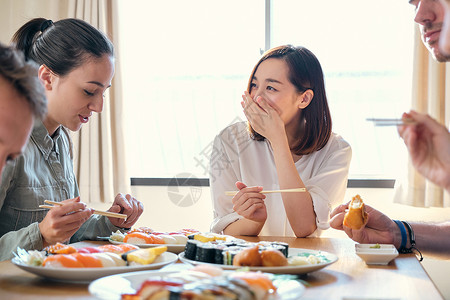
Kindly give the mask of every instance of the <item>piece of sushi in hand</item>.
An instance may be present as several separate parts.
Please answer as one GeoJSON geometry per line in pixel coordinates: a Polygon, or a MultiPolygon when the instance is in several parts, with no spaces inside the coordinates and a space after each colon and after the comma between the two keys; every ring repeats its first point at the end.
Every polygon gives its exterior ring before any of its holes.
{"type": "Polygon", "coordinates": [[[141,232],[134,232],[132,233],[128,233],[123,240],[123,242],[136,245],[141,244],[153,244],[154,242],[154,240],[151,235],[141,232]]]}
{"type": "Polygon", "coordinates": [[[365,209],[363,201],[360,196],[361,195],[357,195],[352,198],[351,204],[350,202],[349,207],[349,209],[347,213],[346,213],[344,217],[343,224],[344,225],[352,229],[358,230],[365,225],[366,222],[368,217],[367,212],[366,214],[365,209]]]}

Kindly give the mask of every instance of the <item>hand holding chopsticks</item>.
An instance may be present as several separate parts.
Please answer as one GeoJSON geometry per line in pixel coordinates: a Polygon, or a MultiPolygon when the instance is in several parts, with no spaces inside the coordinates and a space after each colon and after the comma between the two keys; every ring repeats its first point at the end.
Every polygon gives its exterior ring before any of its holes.
{"type": "MultiPolygon", "coordinates": [[[[96,210],[94,210],[93,213],[96,214],[105,216],[109,217],[126,219],[127,218],[127,214],[123,214],[108,212],[96,210]]],[[[62,206],[63,204],[63,203],[47,200],[45,200],[44,203],[51,204],[53,205],[39,205],[40,208],[45,208],[50,209],[56,206],[62,206]]]]}
{"type": "MultiPolygon", "coordinates": [[[[304,188],[294,188],[292,189],[272,190],[263,190],[259,193],[265,194],[272,193],[281,193],[285,192],[292,193],[300,192],[304,192],[307,190],[304,188]]],[[[234,196],[239,192],[237,191],[226,191],[225,194],[229,196],[234,196]]]]}

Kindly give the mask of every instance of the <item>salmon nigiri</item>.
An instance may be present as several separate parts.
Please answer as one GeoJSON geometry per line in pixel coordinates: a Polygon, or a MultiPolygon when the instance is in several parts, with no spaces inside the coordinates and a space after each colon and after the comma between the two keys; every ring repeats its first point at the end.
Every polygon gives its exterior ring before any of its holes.
{"type": "Polygon", "coordinates": [[[121,249],[118,245],[114,245],[108,244],[107,245],[103,245],[96,248],[102,252],[109,252],[118,254],[122,254],[123,253],[123,249],[121,249]]]}
{"type": "Polygon", "coordinates": [[[122,251],[122,253],[129,252],[127,251],[135,250],[139,249],[139,247],[135,245],[129,244],[121,244],[116,246],[119,247],[122,251]]]}
{"type": "Polygon", "coordinates": [[[83,267],[88,268],[99,268],[103,267],[102,261],[98,258],[91,254],[83,253],[76,253],[72,254],[77,260],[83,264],[83,267]]]}
{"type": "Polygon", "coordinates": [[[68,254],[77,252],[77,250],[72,246],[71,246],[57,242],[56,244],[45,247],[43,250],[47,251],[48,253],[55,254],[68,254]]]}
{"type": "Polygon", "coordinates": [[[137,244],[153,244],[154,239],[153,238],[151,235],[145,233],[139,232],[134,232],[126,235],[123,241],[124,243],[137,244]]]}
{"type": "Polygon", "coordinates": [[[69,254],[56,254],[58,255],[53,255],[49,256],[45,259],[43,263],[43,267],[58,268],[83,268],[84,266],[81,262],[76,259],[73,255],[69,254]]]}

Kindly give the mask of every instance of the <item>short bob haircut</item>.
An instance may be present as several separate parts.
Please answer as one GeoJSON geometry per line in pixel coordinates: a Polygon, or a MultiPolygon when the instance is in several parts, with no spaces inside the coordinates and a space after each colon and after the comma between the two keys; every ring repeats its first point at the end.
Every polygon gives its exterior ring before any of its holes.
{"type": "MultiPolygon", "coordinates": [[[[271,58],[280,59],[285,61],[289,69],[288,79],[296,88],[300,94],[310,89],[314,92],[314,96],[309,105],[302,110],[300,123],[302,127],[301,133],[298,139],[298,143],[290,150],[297,155],[305,155],[310,154],[323,148],[329,140],[332,130],[332,123],[325,90],[323,71],[319,62],[315,55],[310,51],[303,47],[295,47],[291,45],[285,45],[273,48],[265,52],[252,71],[248,84],[247,90],[250,94],[251,85],[254,75],[260,64],[264,61],[271,58]]],[[[266,139],[254,130],[248,122],[248,127],[251,138],[258,141],[262,141],[266,139]]]]}

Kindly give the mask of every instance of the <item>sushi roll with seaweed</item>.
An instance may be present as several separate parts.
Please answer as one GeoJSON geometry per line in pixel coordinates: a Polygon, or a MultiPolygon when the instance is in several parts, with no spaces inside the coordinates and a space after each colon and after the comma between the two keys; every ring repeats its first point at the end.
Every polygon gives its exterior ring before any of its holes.
{"type": "Polygon", "coordinates": [[[195,256],[195,261],[210,263],[214,263],[215,261],[215,250],[216,246],[214,244],[210,243],[201,243],[197,245],[197,248],[195,256]]]}
{"type": "Polygon", "coordinates": [[[196,256],[197,248],[197,246],[202,243],[198,240],[190,239],[186,242],[185,250],[184,254],[186,259],[195,260],[196,256]]]}

